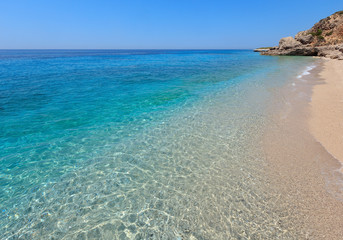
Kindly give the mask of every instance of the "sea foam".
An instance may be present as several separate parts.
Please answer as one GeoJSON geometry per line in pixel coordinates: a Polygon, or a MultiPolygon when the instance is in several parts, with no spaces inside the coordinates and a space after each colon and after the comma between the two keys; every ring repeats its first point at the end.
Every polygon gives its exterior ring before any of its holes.
{"type": "Polygon", "coordinates": [[[303,78],[303,76],[309,75],[311,70],[312,70],[317,66],[315,65],[310,65],[312,66],[307,66],[305,70],[300,74],[296,77],[299,79],[303,78]]]}

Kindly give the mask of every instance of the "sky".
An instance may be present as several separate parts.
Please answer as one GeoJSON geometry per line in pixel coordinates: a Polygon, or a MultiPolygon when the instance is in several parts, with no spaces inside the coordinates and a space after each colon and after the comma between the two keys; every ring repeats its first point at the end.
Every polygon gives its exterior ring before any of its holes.
{"type": "Polygon", "coordinates": [[[293,36],[298,32],[310,28],[316,22],[343,8],[342,0],[291,0],[285,1],[253,0],[131,0],[0,0],[0,49],[249,49],[264,46],[276,46],[281,37],[293,36]]]}

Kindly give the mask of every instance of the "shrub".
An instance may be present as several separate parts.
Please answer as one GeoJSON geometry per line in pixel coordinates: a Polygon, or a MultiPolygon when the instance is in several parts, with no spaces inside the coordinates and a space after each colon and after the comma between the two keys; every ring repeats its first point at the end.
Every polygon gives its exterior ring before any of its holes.
{"type": "Polygon", "coordinates": [[[317,29],[317,30],[318,31],[309,33],[313,36],[321,36],[322,32],[322,30],[321,29],[317,29]]]}
{"type": "Polygon", "coordinates": [[[322,35],[322,29],[318,29],[316,30],[318,31],[309,33],[313,36],[317,37],[318,41],[322,41],[325,40],[323,36],[322,35]]]}
{"type": "Polygon", "coordinates": [[[331,32],[326,33],[326,36],[331,36],[333,33],[333,31],[329,31],[331,32]]]}

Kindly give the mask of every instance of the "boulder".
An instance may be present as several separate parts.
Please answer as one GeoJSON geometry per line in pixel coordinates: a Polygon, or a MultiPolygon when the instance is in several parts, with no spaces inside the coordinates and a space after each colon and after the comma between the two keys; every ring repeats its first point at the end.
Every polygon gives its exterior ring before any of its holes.
{"type": "Polygon", "coordinates": [[[340,52],[340,47],[339,45],[337,46],[322,46],[317,49],[319,49],[318,56],[321,56],[330,58],[335,59],[340,59],[340,61],[343,57],[343,55],[341,51],[340,52]]]}
{"type": "Polygon", "coordinates": [[[309,31],[303,31],[299,32],[299,33],[295,35],[295,40],[296,40],[302,43],[303,44],[308,44],[312,43],[314,38],[312,34],[309,33],[309,31]]]}
{"type": "Polygon", "coordinates": [[[280,50],[284,50],[297,47],[303,45],[300,42],[296,40],[292,37],[284,37],[286,38],[282,38],[279,42],[279,48],[280,50]]]}
{"type": "Polygon", "coordinates": [[[343,53],[343,44],[339,44],[335,46],[335,49],[343,53]]]}

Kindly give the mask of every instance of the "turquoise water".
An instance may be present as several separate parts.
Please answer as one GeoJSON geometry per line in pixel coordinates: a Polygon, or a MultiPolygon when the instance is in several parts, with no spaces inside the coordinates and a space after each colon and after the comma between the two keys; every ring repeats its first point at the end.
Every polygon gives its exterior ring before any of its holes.
{"type": "Polygon", "coordinates": [[[288,79],[294,77],[315,60],[309,58],[267,57],[245,50],[71,50],[0,50],[0,235],[7,239],[184,239],[271,238],[284,234],[288,226],[274,227],[277,216],[270,196],[264,185],[263,167],[265,163],[260,143],[268,116],[267,108],[271,98],[270,89],[282,87],[288,79]]]}

